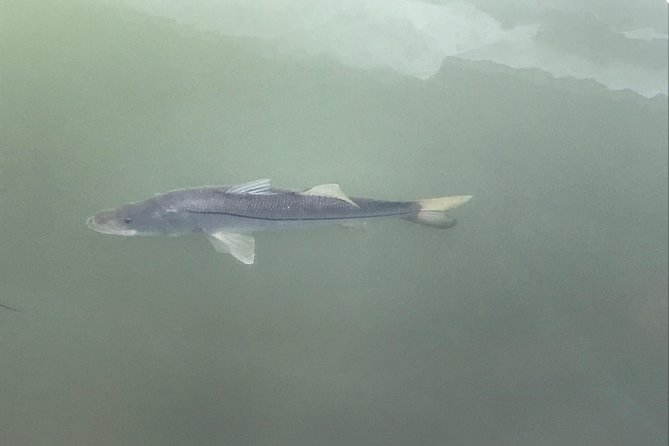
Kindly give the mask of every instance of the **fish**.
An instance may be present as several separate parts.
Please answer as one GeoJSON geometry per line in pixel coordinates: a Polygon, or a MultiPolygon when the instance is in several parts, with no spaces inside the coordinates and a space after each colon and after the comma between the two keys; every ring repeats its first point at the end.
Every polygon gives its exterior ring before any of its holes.
{"type": "Polygon", "coordinates": [[[390,201],[346,196],[338,184],[332,183],[318,185],[302,191],[272,187],[269,179],[260,179],[239,184],[223,186],[208,186],[170,191],[138,202],[128,203],[117,208],[100,211],[86,220],[89,228],[99,233],[124,236],[154,235],[177,236],[192,234],[205,234],[217,252],[230,254],[243,263],[249,265],[255,263],[255,245],[254,232],[332,225],[348,226],[380,219],[399,218],[432,227],[449,228],[456,224],[456,220],[446,213],[471,199],[470,195],[449,196],[408,201],[390,201]]]}

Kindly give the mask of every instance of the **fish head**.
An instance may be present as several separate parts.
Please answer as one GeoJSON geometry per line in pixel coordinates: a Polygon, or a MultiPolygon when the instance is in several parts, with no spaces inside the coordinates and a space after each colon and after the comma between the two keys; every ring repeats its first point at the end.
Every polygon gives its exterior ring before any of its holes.
{"type": "Polygon", "coordinates": [[[126,236],[147,235],[158,235],[163,233],[165,227],[163,215],[155,207],[146,202],[141,202],[137,203],[130,203],[115,209],[110,209],[101,211],[87,219],[87,226],[97,232],[106,234],[126,236]]]}

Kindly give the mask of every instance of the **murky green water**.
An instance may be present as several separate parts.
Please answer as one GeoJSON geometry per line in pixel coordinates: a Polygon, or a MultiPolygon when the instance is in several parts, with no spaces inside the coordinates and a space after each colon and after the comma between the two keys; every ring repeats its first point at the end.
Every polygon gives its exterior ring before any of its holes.
{"type": "Polygon", "coordinates": [[[2,5],[0,139],[0,299],[0,312],[0,445],[166,445],[203,444],[248,445],[379,444],[464,445],[667,444],[667,96],[647,98],[630,91],[611,91],[591,80],[556,79],[537,70],[516,70],[488,62],[447,58],[437,74],[424,80],[382,68],[359,69],[324,56],[282,54],[256,39],[221,35],[124,8],[74,2],[60,6],[32,2],[2,5]],[[268,176],[279,186],[303,188],[335,181],[349,194],[392,199],[471,193],[475,199],[454,213],[460,224],[446,232],[401,222],[379,223],[362,232],[337,228],[258,235],[256,265],[248,267],[215,253],[204,238],[120,238],[92,233],[83,222],[92,212],[174,188],[245,181],[268,176]]]}

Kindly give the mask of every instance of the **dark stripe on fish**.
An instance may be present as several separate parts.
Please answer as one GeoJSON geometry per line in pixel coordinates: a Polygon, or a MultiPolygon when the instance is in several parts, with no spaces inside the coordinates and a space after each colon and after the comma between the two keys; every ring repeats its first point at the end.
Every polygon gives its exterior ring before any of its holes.
{"type": "Polygon", "coordinates": [[[186,212],[195,214],[218,215],[224,215],[257,220],[276,221],[293,221],[326,220],[340,220],[359,219],[381,217],[386,217],[407,215],[415,213],[411,211],[406,212],[402,212],[357,216],[327,217],[317,217],[295,218],[276,218],[252,216],[245,215],[226,212],[208,211],[185,210],[186,212]]]}

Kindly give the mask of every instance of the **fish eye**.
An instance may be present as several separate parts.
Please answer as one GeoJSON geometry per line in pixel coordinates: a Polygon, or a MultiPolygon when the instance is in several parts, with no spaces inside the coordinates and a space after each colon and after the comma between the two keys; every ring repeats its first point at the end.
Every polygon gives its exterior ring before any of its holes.
{"type": "Polygon", "coordinates": [[[122,220],[124,224],[131,224],[133,219],[125,217],[127,218],[123,218],[123,220],[122,220]]]}

